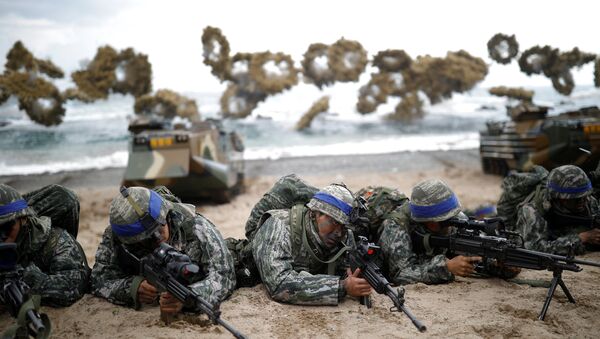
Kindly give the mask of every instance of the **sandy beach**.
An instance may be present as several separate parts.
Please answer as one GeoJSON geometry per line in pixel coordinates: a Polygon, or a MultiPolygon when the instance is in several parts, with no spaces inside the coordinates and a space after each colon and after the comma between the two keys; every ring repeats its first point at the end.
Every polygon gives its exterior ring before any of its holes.
{"type": "MultiPolygon", "coordinates": [[[[262,285],[236,290],[230,298],[221,305],[222,317],[243,333],[253,338],[295,338],[420,337],[572,337],[595,338],[600,328],[600,313],[599,268],[585,267],[581,273],[565,272],[563,279],[578,303],[571,304],[559,288],[551,304],[545,321],[536,320],[546,295],[546,289],[516,284],[497,279],[458,278],[456,282],[445,285],[414,284],[406,287],[406,305],[429,329],[421,335],[403,314],[389,312],[392,303],[384,296],[374,295],[372,309],[368,309],[349,297],[337,307],[311,307],[286,305],[271,301],[262,285]]],[[[227,204],[218,205],[206,201],[196,209],[215,223],[224,237],[243,237],[245,222],[253,206],[282,174],[296,173],[315,186],[324,186],[332,182],[343,181],[354,191],[368,185],[384,185],[398,188],[409,195],[413,185],[427,178],[441,178],[453,188],[464,207],[471,208],[484,203],[495,203],[500,195],[501,177],[482,174],[477,149],[468,151],[403,153],[362,156],[343,156],[251,161],[247,162],[245,191],[227,204]]],[[[159,307],[146,307],[139,311],[117,306],[89,294],[73,306],[61,309],[43,308],[52,321],[53,336],[57,338],[162,338],[231,337],[224,329],[207,323],[205,316],[182,316],[180,320],[169,325],[159,322],[159,307]]],[[[92,266],[101,235],[108,224],[108,205],[117,192],[123,169],[108,169],[33,176],[0,177],[0,182],[12,185],[22,192],[51,183],[59,183],[75,190],[82,201],[79,239],[92,266]]],[[[546,280],[552,279],[552,272],[524,270],[519,277],[546,280]]],[[[0,329],[14,322],[6,312],[0,315],[0,329]]],[[[583,255],[584,259],[600,261],[600,252],[583,255]]]]}

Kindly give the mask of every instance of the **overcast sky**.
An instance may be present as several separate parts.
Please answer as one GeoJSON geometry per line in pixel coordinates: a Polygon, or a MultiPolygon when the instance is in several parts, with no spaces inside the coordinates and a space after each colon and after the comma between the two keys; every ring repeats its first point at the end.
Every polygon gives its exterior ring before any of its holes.
{"type": "MultiPolygon", "coordinates": [[[[581,0],[559,1],[536,1],[514,0],[492,1],[473,0],[363,1],[346,0],[260,1],[219,1],[75,0],[34,1],[30,0],[0,0],[0,55],[5,55],[16,40],[20,40],[38,57],[49,58],[69,73],[79,67],[81,60],[92,58],[99,46],[108,44],[118,49],[129,47],[148,55],[153,68],[154,89],[169,88],[179,91],[221,91],[223,87],[203,64],[201,38],[203,28],[209,25],[220,28],[229,41],[232,52],[280,51],[291,55],[299,66],[303,54],[311,43],[320,42],[330,44],[342,37],[359,41],[371,56],[384,49],[403,49],[414,57],[423,54],[442,56],[448,51],[463,49],[492,63],[488,57],[486,43],[496,33],[515,34],[522,50],[537,44],[546,44],[565,50],[578,46],[583,51],[600,54],[598,19],[600,2],[581,0]]],[[[529,86],[550,84],[549,80],[541,76],[528,77],[518,71],[518,64],[514,61],[509,65],[503,66],[494,63],[483,85],[516,85],[529,86]]],[[[575,74],[576,85],[592,84],[594,67],[590,64],[575,74]]]]}

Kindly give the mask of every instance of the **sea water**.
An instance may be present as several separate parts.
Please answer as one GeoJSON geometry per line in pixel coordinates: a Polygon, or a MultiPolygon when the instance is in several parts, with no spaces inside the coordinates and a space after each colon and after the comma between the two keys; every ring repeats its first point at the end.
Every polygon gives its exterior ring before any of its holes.
{"type": "MultiPolygon", "coordinates": [[[[489,95],[487,89],[478,87],[466,93],[458,94],[435,105],[425,104],[425,117],[409,122],[396,122],[385,119],[385,115],[393,111],[399,99],[391,98],[373,114],[362,115],[356,112],[357,84],[337,84],[322,91],[311,85],[301,84],[286,92],[270,97],[256,108],[252,115],[244,119],[223,121],[227,131],[235,130],[241,135],[246,146],[245,159],[270,159],[321,155],[386,153],[404,151],[448,150],[477,148],[479,144],[479,131],[485,128],[485,121],[507,119],[505,106],[510,103],[507,99],[489,95]],[[307,109],[324,94],[330,96],[330,110],[317,117],[306,131],[295,131],[293,127],[307,109]]],[[[18,110],[18,103],[14,97],[0,107],[0,123],[6,123],[0,130],[0,175],[19,175],[117,167],[125,167],[128,155],[128,120],[133,114],[134,97],[115,94],[91,104],[72,101],[65,103],[66,113],[62,124],[52,127],[45,127],[32,122],[24,112],[18,110]]],[[[600,105],[600,90],[591,86],[577,86],[570,97],[561,96],[550,87],[535,88],[535,103],[550,106],[550,115],[585,106],[600,105]]],[[[220,113],[219,100],[221,91],[183,94],[196,100],[203,117],[218,118],[220,113]]]]}

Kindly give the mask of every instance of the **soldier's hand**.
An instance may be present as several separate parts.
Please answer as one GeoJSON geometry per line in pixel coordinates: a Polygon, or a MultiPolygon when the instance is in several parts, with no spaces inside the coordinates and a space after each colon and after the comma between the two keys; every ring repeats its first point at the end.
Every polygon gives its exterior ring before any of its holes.
{"type": "Polygon", "coordinates": [[[183,307],[183,303],[181,302],[171,294],[167,292],[162,292],[160,296],[159,302],[161,314],[173,315],[179,313],[183,307]]]}
{"type": "Polygon", "coordinates": [[[137,294],[139,303],[149,304],[153,304],[158,298],[158,292],[154,286],[150,284],[147,280],[143,280],[141,284],[139,285],[137,294]]]}
{"type": "Polygon", "coordinates": [[[596,228],[585,232],[582,232],[578,234],[580,239],[583,244],[600,245],[600,229],[596,228]]]}
{"type": "Polygon", "coordinates": [[[342,282],[347,294],[351,296],[357,297],[370,295],[372,290],[368,282],[364,279],[359,277],[361,270],[357,268],[353,273],[348,267],[347,272],[347,277],[342,282]]]}
{"type": "Polygon", "coordinates": [[[476,263],[481,261],[483,259],[478,256],[465,256],[459,255],[447,261],[447,267],[449,271],[455,275],[462,276],[467,276],[474,272],[476,263]]]}

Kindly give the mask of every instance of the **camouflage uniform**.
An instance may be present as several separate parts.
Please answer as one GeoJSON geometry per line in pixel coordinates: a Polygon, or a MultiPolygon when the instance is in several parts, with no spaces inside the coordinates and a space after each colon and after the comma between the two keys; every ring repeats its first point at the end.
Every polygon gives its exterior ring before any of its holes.
{"type": "Polygon", "coordinates": [[[388,219],[383,222],[383,230],[380,239],[380,244],[391,282],[398,284],[407,284],[419,282],[430,284],[442,283],[454,280],[454,275],[448,271],[446,261],[446,249],[436,249],[429,253],[414,253],[411,235],[414,230],[430,233],[421,222],[430,221],[442,221],[450,218],[460,213],[460,205],[453,192],[441,181],[437,180],[423,181],[415,186],[411,195],[411,202],[406,203],[396,209],[400,216],[394,219],[388,219]],[[432,217],[426,217],[411,214],[410,203],[416,206],[432,206],[444,201],[450,201],[449,207],[432,217]]]}
{"type": "MultiPolygon", "coordinates": [[[[232,258],[219,231],[208,219],[195,212],[194,206],[177,202],[177,198],[171,195],[164,187],[154,189],[163,196],[156,195],[160,201],[160,214],[154,219],[163,226],[168,221],[170,236],[167,243],[187,255],[202,269],[207,276],[203,279],[188,286],[211,304],[218,304],[231,294],[235,286],[235,278],[232,258]]],[[[116,304],[130,306],[138,309],[140,305],[137,299],[137,291],[144,278],[138,275],[137,267],[131,267],[120,251],[121,244],[132,245],[150,236],[146,232],[127,237],[117,235],[114,231],[115,224],[125,225],[137,216],[127,201],[119,196],[112,201],[110,215],[111,225],[106,229],[96,254],[96,261],[92,271],[91,281],[93,293],[116,304]]],[[[148,211],[150,189],[132,187],[127,190],[136,201],[146,201],[139,206],[148,211]]],[[[150,253],[149,250],[133,253],[140,257],[150,253]]]]}
{"type": "MultiPolygon", "coordinates": [[[[384,220],[382,224],[383,229],[379,243],[382,250],[384,266],[393,284],[407,284],[421,282],[428,284],[446,283],[454,280],[454,275],[447,269],[447,258],[453,256],[444,248],[432,248],[428,250],[414,248],[412,233],[416,231],[423,234],[433,233],[423,224],[428,221],[437,222],[444,221],[454,217],[467,218],[461,211],[461,206],[455,195],[445,183],[439,180],[429,180],[417,184],[413,189],[410,201],[395,209],[395,217],[384,220]]],[[[487,267],[483,274],[509,278],[515,275],[503,270],[492,267],[487,267]]]]}
{"type": "Polygon", "coordinates": [[[43,304],[53,306],[69,306],[81,298],[86,291],[89,277],[89,271],[83,250],[73,237],[65,229],[77,229],[78,222],[79,204],[74,193],[63,187],[56,185],[48,186],[26,195],[26,200],[10,186],[0,184],[0,210],[13,209],[10,213],[0,213],[0,224],[24,217],[25,222],[22,224],[16,240],[19,258],[18,262],[24,269],[23,281],[31,288],[30,292],[41,296],[43,304]],[[48,216],[38,216],[39,212],[48,216]]]}
{"type": "Polygon", "coordinates": [[[517,214],[517,229],[524,238],[526,248],[533,250],[564,255],[568,254],[571,245],[575,254],[581,254],[585,252],[586,248],[577,234],[592,227],[572,227],[568,228],[563,225],[557,225],[552,214],[556,211],[566,214],[572,214],[571,212],[563,210],[557,204],[553,203],[553,199],[573,199],[585,197],[587,201],[586,212],[580,217],[592,217],[599,213],[599,203],[592,195],[592,187],[590,181],[583,170],[575,166],[565,165],[552,170],[549,175],[547,185],[519,207],[517,214]]]}
{"type": "Polygon", "coordinates": [[[365,212],[361,214],[362,218],[349,227],[353,230],[355,237],[361,235],[367,237],[370,242],[378,243],[383,229],[383,221],[391,222],[399,218],[402,218],[402,214],[395,212],[397,208],[408,201],[408,197],[403,193],[398,190],[382,186],[368,186],[356,192],[355,197],[362,197],[367,208],[365,212]]]}
{"type": "Polygon", "coordinates": [[[321,199],[324,196],[333,196],[351,209],[352,195],[345,187],[336,185],[329,185],[319,192],[308,202],[306,206],[298,205],[289,210],[272,210],[265,213],[251,243],[253,256],[262,280],[271,297],[276,301],[294,304],[315,305],[336,305],[346,294],[341,282],[342,267],[341,262],[331,257],[341,248],[328,249],[319,237],[317,226],[311,217],[311,210],[319,211],[328,215],[343,225],[347,225],[349,221],[349,214],[321,199]]]}

